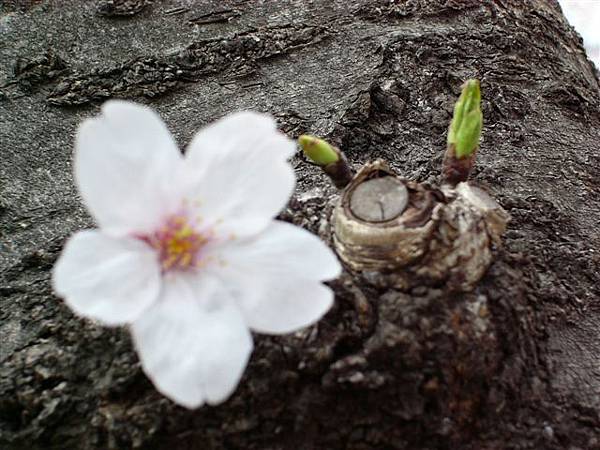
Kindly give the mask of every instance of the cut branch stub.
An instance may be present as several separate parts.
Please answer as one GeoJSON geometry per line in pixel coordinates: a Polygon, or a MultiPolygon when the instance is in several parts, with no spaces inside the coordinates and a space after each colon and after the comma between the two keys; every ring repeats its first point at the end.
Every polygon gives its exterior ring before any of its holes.
{"type": "Polygon", "coordinates": [[[384,222],[397,218],[405,209],[408,202],[408,192],[406,187],[402,181],[395,177],[391,176],[385,176],[368,180],[358,185],[354,190],[350,198],[350,208],[353,214],[358,218],[362,220],[375,223],[380,222],[384,222]]]}
{"type": "Polygon", "coordinates": [[[340,257],[350,270],[361,274],[370,282],[378,286],[406,290],[419,285],[437,286],[445,284],[454,289],[466,291],[471,290],[484,273],[492,260],[491,247],[499,242],[509,216],[485,191],[461,182],[455,187],[445,186],[441,189],[427,185],[405,180],[396,176],[383,161],[378,160],[363,167],[343,192],[339,203],[334,210],[332,222],[334,245],[340,257]]]}
{"type": "Polygon", "coordinates": [[[336,249],[341,258],[351,270],[362,272],[390,272],[413,262],[422,257],[427,249],[431,234],[435,229],[435,220],[431,220],[433,211],[438,207],[437,193],[426,191],[416,183],[403,180],[397,177],[381,159],[363,166],[342,194],[341,199],[333,214],[333,236],[336,249]],[[368,207],[364,205],[369,199],[375,204],[370,209],[379,208],[379,204],[384,204],[388,212],[384,214],[389,220],[366,221],[368,207]],[[406,196],[399,193],[401,189],[394,193],[388,192],[392,184],[388,181],[372,181],[393,178],[395,184],[401,184],[406,190],[406,196]],[[382,198],[374,199],[375,191],[386,185],[388,190],[382,198]],[[389,204],[395,199],[401,204],[393,207],[389,204]],[[393,211],[400,212],[394,216],[393,211]],[[361,187],[364,183],[367,187],[361,187]]]}

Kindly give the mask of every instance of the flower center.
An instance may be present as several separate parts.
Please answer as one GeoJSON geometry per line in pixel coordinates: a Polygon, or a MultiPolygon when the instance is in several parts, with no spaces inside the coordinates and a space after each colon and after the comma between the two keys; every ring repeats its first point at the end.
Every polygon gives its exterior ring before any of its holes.
{"type": "Polygon", "coordinates": [[[163,272],[171,270],[185,270],[200,267],[201,263],[199,255],[201,250],[210,239],[210,234],[200,232],[193,226],[185,215],[180,214],[169,217],[166,221],[164,225],[153,234],[143,238],[148,243],[157,250],[163,272]]]}

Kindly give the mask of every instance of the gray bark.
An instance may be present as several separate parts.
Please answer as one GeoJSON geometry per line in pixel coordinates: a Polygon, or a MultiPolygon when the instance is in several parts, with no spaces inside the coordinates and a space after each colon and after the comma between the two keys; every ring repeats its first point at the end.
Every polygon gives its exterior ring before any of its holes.
{"type": "MultiPolygon", "coordinates": [[[[443,449],[600,449],[600,87],[597,74],[554,0],[409,0],[392,3],[368,1],[143,1],[85,2],[12,0],[0,5],[0,447],[10,449],[102,449],[106,448],[191,449],[443,449]],[[407,293],[377,288],[348,273],[334,283],[336,306],[319,324],[294,335],[282,337],[257,336],[252,360],[234,396],[224,404],[188,412],[159,395],[141,371],[126,329],[106,329],[74,316],[51,291],[49,273],[65,239],[76,230],[95,226],[78,199],[71,172],[73,136],[78,123],[97,112],[100,103],[111,96],[148,103],[162,115],[183,149],[198,128],[230,111],[249,108],[272,113],[291,138],[306,132],[326,137],[344,151],[353,166],[382,157],[400,174],[415,181],[438,181],[447,127],[462,81],[474,77],[481,79],[485,124],[473,181],[488,190],[513,217],[493,265],[473,292],[459,295],[446,286],[421,286],[407,293]],[[472,307],[486,310],[485,327],[478,330],[472,307]]],[[[338,193],[321,171],[298,156],[292,160],[298,175],[296,193],[280,217],[318,233],[338,193]]]]}

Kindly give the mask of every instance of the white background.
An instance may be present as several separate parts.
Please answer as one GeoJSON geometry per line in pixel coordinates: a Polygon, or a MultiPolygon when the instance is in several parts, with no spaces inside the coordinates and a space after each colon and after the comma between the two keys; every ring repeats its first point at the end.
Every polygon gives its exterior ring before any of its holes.
{"type": "Polygon", "coordinates": [[[598,69],[600,69],[600,0],[558,0],[561,6],[565,15],[571,24],[583,38],[589,59],[594,61],[598,69]]]}

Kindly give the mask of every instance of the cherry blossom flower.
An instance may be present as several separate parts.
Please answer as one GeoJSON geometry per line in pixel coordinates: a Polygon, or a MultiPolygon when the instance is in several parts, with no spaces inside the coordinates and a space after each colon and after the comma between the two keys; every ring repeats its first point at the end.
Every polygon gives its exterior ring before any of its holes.
{"type": "Polygon", "coordinates": [[[184,158],[161,119],[147,107],[121,101],[108,101],[102,108],[102,116],[85,121],[78,130],[75,154],[75,177],[81,196],[100,229],[80,231],[69,239],[53,271],[53,287],[75,313],[111,326],[128,324],[143,369],[159,391],[179,404],[190,408],[222,402],[232,394],[242,375],[253,346],[251,331],[274,334],[288,333],[310,325],[323,316],[333,304],[333,292],[321,282],[338,277],[341,267],[335,255],[323,242],[305,230],[273,219],[290,198],[296,178],[287,159],[295,152],[295,144],[278,131],[271,117],[253,112],[237,112],[205,128],[193,138],[184,158]]]}

